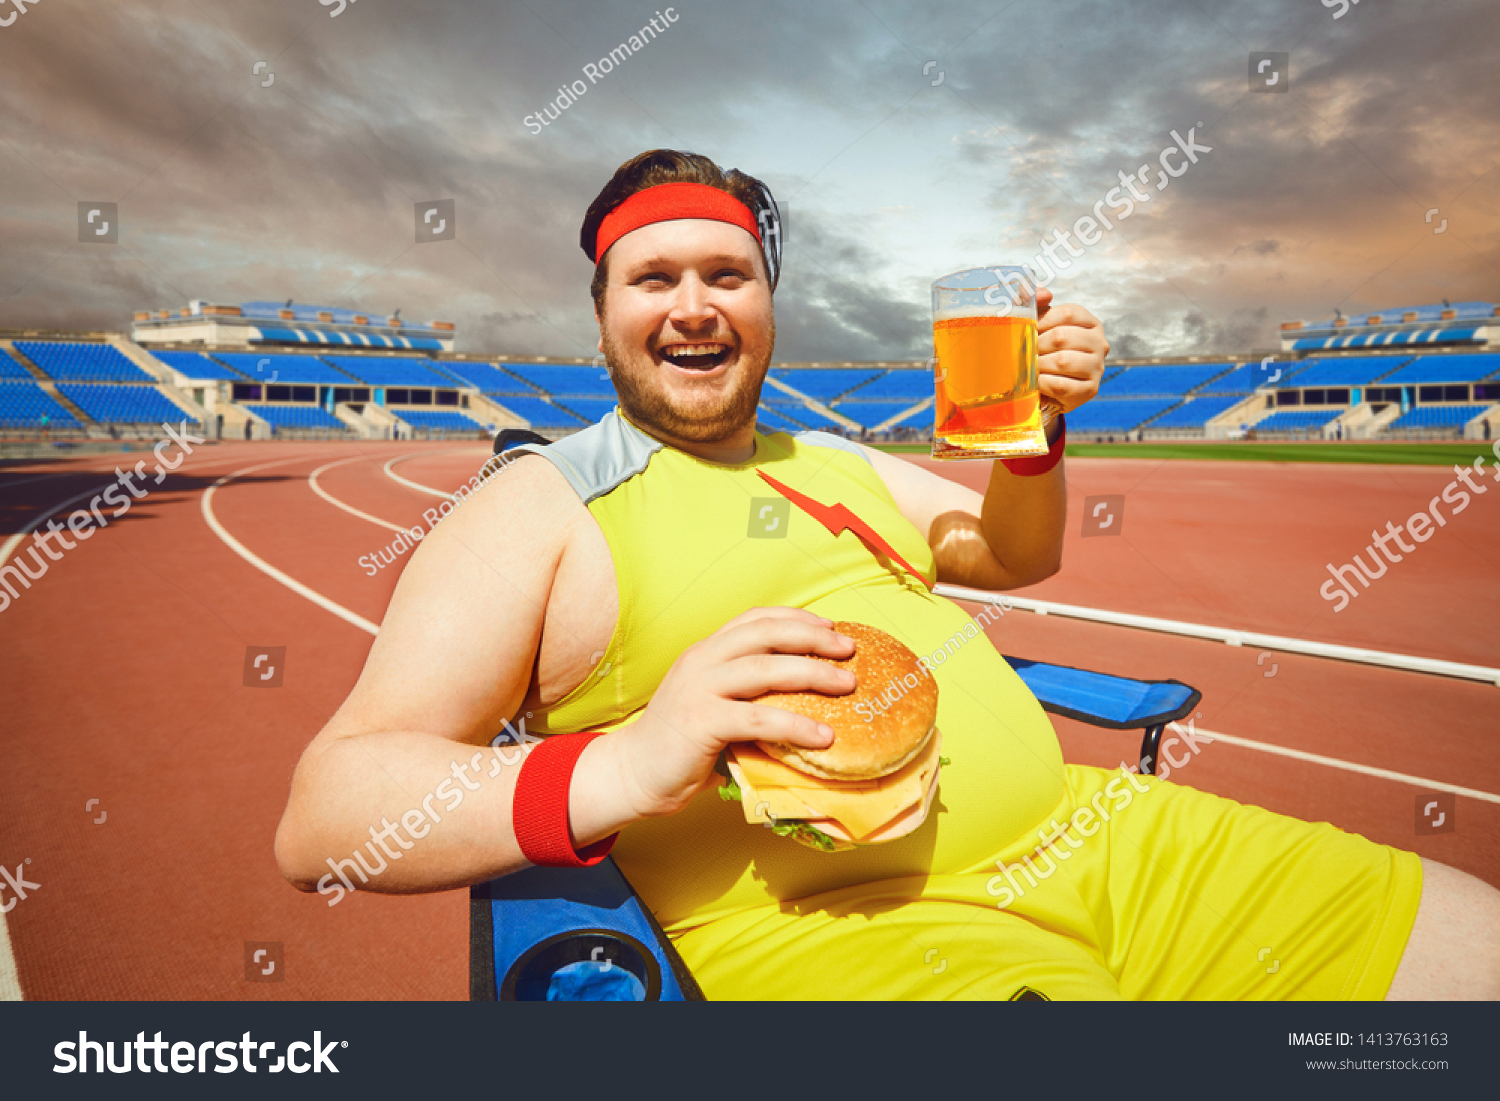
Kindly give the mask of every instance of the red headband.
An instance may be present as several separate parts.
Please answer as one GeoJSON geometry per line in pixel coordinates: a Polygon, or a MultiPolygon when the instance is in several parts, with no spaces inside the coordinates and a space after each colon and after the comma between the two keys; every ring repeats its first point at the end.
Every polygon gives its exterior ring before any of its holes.
{"type": "Polygon", "coordinates": [[[620,237],[647,225],[676,219],[700,219],[720,221],[741,227],[761,241],[760,231],[755,217],[745,205],[728,193],[707,185],[691,182],[676,182],[653,186],[633,194],[603,218],[598,229],[594,259],[596,264],[620,237]]]}

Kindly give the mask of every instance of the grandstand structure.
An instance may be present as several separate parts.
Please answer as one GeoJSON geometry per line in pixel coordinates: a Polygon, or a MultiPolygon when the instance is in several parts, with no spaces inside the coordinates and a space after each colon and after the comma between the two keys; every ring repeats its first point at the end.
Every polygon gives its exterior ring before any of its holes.
{"type": "Polygon", "coordinates": [[[401,320],[399,310],[387,317],[342,308],[259,301],[227,306],[194,299],[185,308],[136,311],[132,337],[140,345],[195,344],[227,348],[296,348],[317,347],[452,352],[456,331],[452,322],[432,321],[424,325],[401,320]]]}
{"type": "MultiPolygon", "coordinates": [[[[196,315],[153,319],[145,340],[140,318],[134,334],[0,333],[0,438],[105,439],[159,438],[161,423],[188,420],[211,438],[383,439],[484,438],[505,427],[528,428],[554,438],[581,430],[606,415],[617,404],[613,382],[598,356],[591,360],[456,353],[439,341],[436,346],[247,336],[266,310],[297,313],[298,308],[246,303],[235,316],[239,337],[229,343],[179,338],[223,332],[191,327],[194,317],[228,325],[201,302],[196,315]]],[[[1101,440],[1283,438],[1345,439],[1488,438],[1500,432],[1500,325],[1463,325],[1460,338],[1323,346],[1227,358],[1183,356],[1110,363],[1096,398],[1067,416],[1073,438],[1101,440]]],[[[820,430],[868,440],[929,440],[934,418],[932,361],[774,363],[762,389],[757,421],[765,432],[820,430]]],[[[1388,331],[1411,336],[1424,324],[1494,318],[1497,308],[1484,302],[1392,312],[1407,328],[1388,331]]],[[[316,310],[325,337],[343,324],[348,337],[368,318],[352,311],[316,310]]],[[[1379,328],[1385,315],[1367,315],[1365,328],[1379,328]]]]}

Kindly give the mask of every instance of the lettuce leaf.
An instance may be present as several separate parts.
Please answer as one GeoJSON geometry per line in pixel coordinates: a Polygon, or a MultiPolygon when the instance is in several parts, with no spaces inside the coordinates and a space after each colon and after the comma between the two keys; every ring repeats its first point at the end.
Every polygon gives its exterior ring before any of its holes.
{"type": "Polygon", "coordinates": [[[731,778],[725,781],[717,790],[720,798],[725,801],[732,802],[741,802],[743,797],[741,790],[736,782],[731,778]]]}

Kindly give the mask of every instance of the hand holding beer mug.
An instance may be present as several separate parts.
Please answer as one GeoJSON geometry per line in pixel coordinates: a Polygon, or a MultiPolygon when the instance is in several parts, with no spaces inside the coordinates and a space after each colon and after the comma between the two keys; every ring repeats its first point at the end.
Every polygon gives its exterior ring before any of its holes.
{"type": "Polygon", "coordinates": [[[1046,428],[1062,406],[1038,393],[1036,279],[1028,268],[999,266],[966,270],[944,276],[932,285],[935,362],[936,422],[932,455],[934,459],[1011,458],[1047,454],[1046,428]]]}

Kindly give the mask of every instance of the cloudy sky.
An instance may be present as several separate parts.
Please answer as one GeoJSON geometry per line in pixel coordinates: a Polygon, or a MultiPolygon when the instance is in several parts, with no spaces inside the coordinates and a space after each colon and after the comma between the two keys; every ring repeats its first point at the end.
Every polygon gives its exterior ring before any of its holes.
{"type": "Polygon", "coordinates": [[[1059,274],[1053,289],[1102,316],[1118,355],[1224,353],[1274,345],[1278,322],[1451,299],[1500,300],[1500,15],[1493,0],[1101,0],[677,2],[669,29],[596,82],[583,72],[666,7],[612,0],[62,0],[1,0],[0,123],[0,327],[126,328],[134,308],[284,298],[457,322],[461,351],[588,356],[596,337],[586,290],[591,268],[576,244],[583,210],[620,162],[650,147],[690,149],[764,179],[790,213],[786,269],[778,294],[778,360],[923,358],[930,343],[928,284],[963,266],[1028,261],[1055,227],[1070,227],[1100,203],[1114,225],[1059,274]],[[450,197],[457,204],[456,240],[415,244],[413,204],[450,197]],[[119,203],[119,245],[79,243],[78,202],[119,203]],[[544,128],[525,123],[576,79],[587,91],[544,128]],[[1266,69],[1287,92],[1251,92],[1252,52],[1289,54],[1266,69]],[[1123,220],[1119,175],[1146,167],[1142,202],[1123,220]],[[1158,176],[1159,154],[1191,129],[1204,152],[1167,158],[1179,177],[1158,176]]]}

